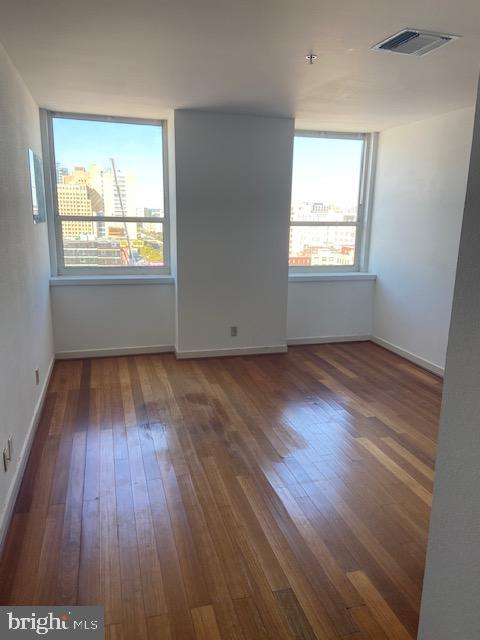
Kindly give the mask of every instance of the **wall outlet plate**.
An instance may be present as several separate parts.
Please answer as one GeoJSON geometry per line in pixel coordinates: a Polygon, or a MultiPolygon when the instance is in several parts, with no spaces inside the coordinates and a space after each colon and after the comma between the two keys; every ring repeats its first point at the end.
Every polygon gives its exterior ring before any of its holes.
{"type": "Polygon", "coordinates": [[[230,329],[230,333],[231,337],[236,337],[238,334],[238,327],[236,326],[231,326],[230,329]]]}

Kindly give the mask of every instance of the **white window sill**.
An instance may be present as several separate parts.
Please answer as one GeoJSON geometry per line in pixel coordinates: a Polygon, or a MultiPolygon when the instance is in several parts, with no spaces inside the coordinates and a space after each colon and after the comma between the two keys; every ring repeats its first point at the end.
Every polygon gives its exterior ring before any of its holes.
{"type": "Polygon", "coordinates": [[[50,278],[50,286],[69,286],[124,285],[150,284],[161,285],[169,285],[174,283],[174,277],[170,275],[158,275],[154,276],[142,275],[124,275],[122,276],[59,276],[50,278]]]}
{"type": "Polygon", "coordinates": [[[329,272],[323,273],[313,273],[311,274],[307,273],[289,274],[288,278],[289,282],[316,282],[345,281],[373,281],[377,278],[376,274],[361,272],[341,272],[337,273],[329,272]]]}

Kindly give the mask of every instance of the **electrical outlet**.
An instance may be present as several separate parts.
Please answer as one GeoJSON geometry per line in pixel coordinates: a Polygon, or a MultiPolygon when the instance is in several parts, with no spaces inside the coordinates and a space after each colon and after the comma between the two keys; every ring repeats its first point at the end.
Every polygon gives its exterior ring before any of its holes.
{"type": "Polygon", "coordinates": [[[7,447],[3,449],[3,461],[4,469],[5,473],[7,471],[10,460],[7,447]]]}
{"type": "Polygon", "coordinates": [[[39,385],[40,381],[39,369],[37,367],[35,370],[35,384],[38,385],[39,385]]]}
{"type": "Polygon", "coordinates": [[[6,472],[10,463],[12,459],[13,441],[13,437],[12,435],[8,438],[7,442],[7,446],[4,448],[3,453],[3,457],[4,471],[6,472]]]}
{"type": "Polygon", "coordinates": [[[238,327],[236,326],[231,326],[230,329],[230,333],[231,337],[237,337],[238,333],[238,327]]]}

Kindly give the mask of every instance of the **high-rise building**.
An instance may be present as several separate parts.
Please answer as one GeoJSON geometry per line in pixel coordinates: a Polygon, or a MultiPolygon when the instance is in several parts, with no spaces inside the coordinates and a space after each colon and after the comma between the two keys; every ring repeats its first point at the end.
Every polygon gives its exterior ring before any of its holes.
{"type": "Polygon", "coordinates": [[[66,167],[62,167],[60,163],[56,163],[56,176],[57,184],[61,183],[63,182],[62,178],[68,175],[68,170],[66,167]]]}
{"type": "Polygon", "coordinates": [[[162,208],[148,208],[146,207],[142,209],[144,210],[140,210],[139,215],[146,217],[160,218],[164,216],[162,208]]]}
{"type": "Polygon", "coordinates": [[[289,251],[289,262],[291,266],[306,266],[318,265],[322,266],[337,265],[351,265],[353,262],[356,238],[356,228],[354,224],[350,226],[336,225],[328,225],[329,221],[334,222],[348,222],[356,220],[356,207],[342,208],[335,205],[318,202],[303,202],[292,207],[291,220],[308,223],[300,226],[292,226],[290,230],[289,251]],[[321,222],[327,223],[323,226],[308,225],[309,222],[321,222]]]}
{"type": "Polygon", "coordinates": [[[126,264],[128,259],[124,249],[119,242],[112,243],[105,239],[71,240],[65,238],[64,245],[64,256],[65,264],[70,267],[83,266],[120,266],[126,264]]]}
{"type": "MultiPolygon", "coordinates": [[[[59,183],[57,186],[58,207],[60,216],[64,215],[91,216],[93,212],[90,198],[89,198],[86,184],[66,183],[59,183]]],[[[85,221],[74,220],[76,221],[63,221],[63,237],[78,238],[82,235],[93,235],[93,222],[85,221]]]]}
{"type": "Polygon", "coordinates": [[[74,255],[74,246],[78,245],[78,249],[82,255],[81,264],[89,264],[97,257],[102,264],[109,264],[109,260],[128,260],[128,255],[124,256],[121,251],[128,254],[132,251],[131,241],[137,241],[138,229],[137,223],[122,221],[124,217],[137,217],[135,175],[112,167],[102,170],[96,165],[91,165],[88,171],[84,166],[76,165],[71,173],[60,167],[58,174],[59,182],[57,186],[59,213],[65,215],[108,217],[118,218],[118,222],[110,220],[102,221],[64,221],[63,226],[63,237],[68,240],[64,247],[65,263],[74,266],[69,257],[74,255]],[[107,244],[112,249],[107,257],[107,244]]]}

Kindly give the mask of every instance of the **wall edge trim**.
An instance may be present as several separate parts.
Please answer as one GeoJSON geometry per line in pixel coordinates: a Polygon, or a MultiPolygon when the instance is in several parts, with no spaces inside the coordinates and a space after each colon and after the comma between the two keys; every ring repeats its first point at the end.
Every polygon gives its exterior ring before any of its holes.
{"type": "Polygon", "coordinates": [[[18,458],[18,464],[10,484],[0,517],[0,554],[2,554],[7,533],[10,526],[16,501],[24,475],[33,442],[40,420],[45,403],[55,361],[55,357],[52,356],[39,397],[35,406],[30,424],[20,452],[18,458]]]}
{"type": "Polygon", "coordinates": [[[380,346],[398,355],[424,369],[440,377],[444,377],[444,368],[404,349],[390,342],[376,336],[372,336],[371,341],[380,346]]]}
{"type": "Polygon", "coordinates": [[[117,347],[89,349],[85,350],[76,350],[60,351],[55,354],[55,358],[58,360],[62,360],[86,358],[106,357],[110,357],[132,355],[153,354],[158,353],[171,353],[175,350],[173,345],[149,345],[147,346],[117,347]]]}
{"type": "Polygon", "coordinates": [[[329,336],[307,337],[292,338],[287,340],[287,344],[292,346],[299,345],[317,344],[358,341],[367,341],[371,340],[372,336],[368,334],[361,334],[359,335],[349,335],[329,336]]]}
{"type": "Polygon", "coordinates": [[[206,350],[199,350],[187,351],[175,350],[175,354],[178,359],[205,358],[214,357],[236,356],[249,355],[273,354],[278,353],[286,353],[288,348],[286,344],[275,345],[260,347],[243,347],[227,349],[225,348],[206,350]]]}

